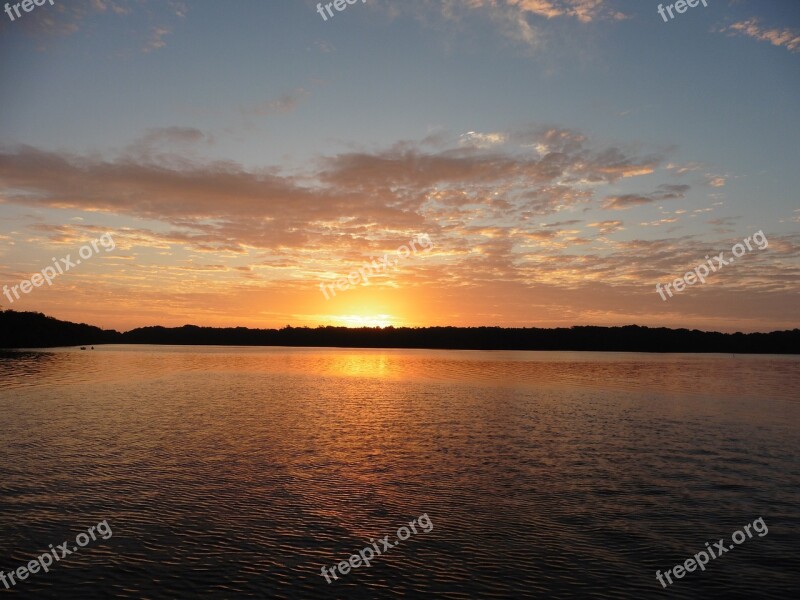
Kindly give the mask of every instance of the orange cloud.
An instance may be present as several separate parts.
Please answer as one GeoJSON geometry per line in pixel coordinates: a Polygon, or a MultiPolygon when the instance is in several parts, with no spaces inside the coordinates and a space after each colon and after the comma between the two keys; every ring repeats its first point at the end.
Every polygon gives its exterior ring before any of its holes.
{"type": "Polygon", "coordinates": [[[775,46],[785,48],[790,52],[795,53],[800,52],[800,32],[787,28],[768,28],[761,26],[759,19],[752,18],[747,20],[734,23],[726,27],[720,28],[719,32],[726,32],[730,35],[740,35],[752,38],[758,41],[766,41],[775,46]]]}

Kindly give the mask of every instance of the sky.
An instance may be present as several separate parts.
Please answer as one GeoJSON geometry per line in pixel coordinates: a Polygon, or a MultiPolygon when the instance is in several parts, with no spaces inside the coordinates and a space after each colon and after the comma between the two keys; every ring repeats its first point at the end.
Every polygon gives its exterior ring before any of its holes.
{"type": "Polygon", "coordinates": [[[121,330],[142,326],[476,326],[541,327],[632,324],[723,331],[768,331],[800,327],[800,3],[796,0],[708,0],[693,7],[639,0],[357,0],[340,11],[306,0],[48,0],[0,13],[0,266],[1,306],[121,330]]]}

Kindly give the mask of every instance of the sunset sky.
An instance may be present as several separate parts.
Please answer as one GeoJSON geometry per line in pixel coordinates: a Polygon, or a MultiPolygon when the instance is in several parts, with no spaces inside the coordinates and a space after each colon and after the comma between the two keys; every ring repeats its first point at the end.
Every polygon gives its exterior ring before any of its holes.
{"type": "Polygon", "coordinates": [[[651,0],[365,0],[324,21],[310,0],[54,0],[15,20],[0,12],[0,285],[15,285],[108,231],[116,244],[12,303],[0,295],[2,308],[39,311],[54,317],[124,330],[147,324],[268,327],[334,325],[451,325],[552,326],[633,324],[733,331],[763,331],[800,327],[800,3],[795,0],[709,0],[665,23],[651,0]],[[760,230],[769,242],[665,302],[655,290],[760,230]],[[434,247],[400,259],[395,267],[326,300],[319,284],[334,284],[367,261],[391,255],[418,235],[428,236],[434,247]]]}

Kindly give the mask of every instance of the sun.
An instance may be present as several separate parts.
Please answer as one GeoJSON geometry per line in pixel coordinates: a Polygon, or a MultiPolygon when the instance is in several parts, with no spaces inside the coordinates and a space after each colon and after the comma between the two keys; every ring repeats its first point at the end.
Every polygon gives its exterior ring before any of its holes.
{"type": "Polygon", "coordinates": [[[340,315],[334,318],[339,324],[348,327],[377,327],[384,328],[394,324],[395,319],[391,315],[381,314],[375,314],[373,315],[340,315]]]}

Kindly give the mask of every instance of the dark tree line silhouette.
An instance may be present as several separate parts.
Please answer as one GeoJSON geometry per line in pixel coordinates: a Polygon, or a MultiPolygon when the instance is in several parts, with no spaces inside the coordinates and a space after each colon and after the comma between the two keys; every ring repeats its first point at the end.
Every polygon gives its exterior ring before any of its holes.
{"type": "Polygon", "coordinates": [[[467,349],[484,350],[546,350],[735,353],[740,354],[800,354],[800,329],[762,333],[724,333],[682,329],[652,328],[630,325],[618,327],[578,326],[568,328],[434,327],[406,328],[286,327],[282,329],[215,328],[190,325],[174,328],[156,326],[139,328],[124,333],[58,320],[36,312],[0,311],[0,348],[33,348],[109,344],[220,345],[320,347],[467,349]]]}

